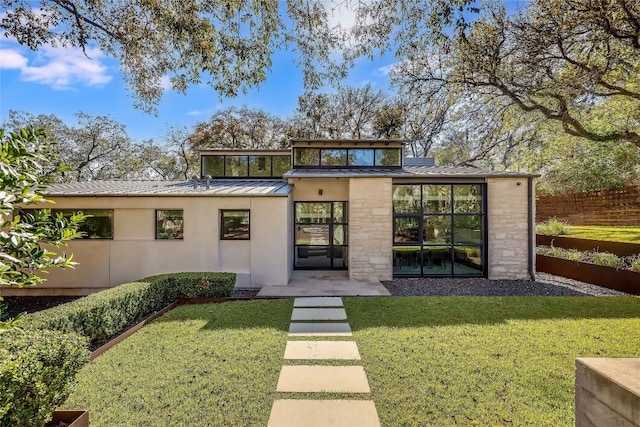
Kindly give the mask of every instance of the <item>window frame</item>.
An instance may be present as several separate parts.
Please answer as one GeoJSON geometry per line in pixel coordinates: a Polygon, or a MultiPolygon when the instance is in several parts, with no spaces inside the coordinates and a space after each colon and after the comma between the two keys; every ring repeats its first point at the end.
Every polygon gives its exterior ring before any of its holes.
{"type": "Polygon", "coordinates": [[[219,235],[220,240],[231,241],[246,241],[251,240],[251,218],[250,209],[220,209],[220,213],[219,218],[220,218],[219,235]],[[247,237],[238,238],[236,237],[225,237],[225,214],[230,212],[246,212],[247,216],[248,229],[246,233],[247,237]]]}
{"type": "Polygon", "coordinates": [[[155,209],[155,240],[184,240],[184,209],[155,209]],[[169,212],[167,211],[181,212],[182,227],[181,228],[181,237],[164,237],[166,238],[159,237],[158,228],[158,220],[159,222],[158,214],[161,212],[169,212]]]}

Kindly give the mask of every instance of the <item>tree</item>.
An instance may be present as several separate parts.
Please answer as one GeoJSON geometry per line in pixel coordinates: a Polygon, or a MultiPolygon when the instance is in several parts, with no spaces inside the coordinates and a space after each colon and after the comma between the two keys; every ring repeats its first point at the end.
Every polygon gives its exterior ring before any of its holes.
{"type": "Polygon", "coordinates": [[[32,127],[45,130],[55,149],[56,163],[65,167],[58,170],[55,180],[62,182],[129,178],[134,176],[141,168],[136,161],[137,157],[136,146],[127,133],[124,125],[118,122],[110,116],[96,116],[86,113],[80,112],[76,114],[78,124],[71,126],[65,123],[55,115],[41,115],[35,116],[28,113],[11,111],[5,127],[16,131],[23,128],[32,127]]]}
{"type": "Polygon", "coordinates": [[[472,0],[396,1],[380,0],[356,1],[287,0],[283,2],[257,0],[237,1],[160,0],[139,2],[117,1],[99,2],[84,0],[0,0],[4,12],[0,25],[5,35],[34,50],[46,45],[80,47],[84,49],[96,46],[119,60],[124,79],[133,92],[136,106],[151,111],[163,94],[162,81],[168,77],[174,90],[184,93],[189,85],[207,82],[220,96],[231,97],[263,82],[271,68],[273,51],[284,47],[296,51],[307,89],[316,89],[326,82],[335,82],[344,77],[356,58],[363,56],[372,57],[376,51],[381,53],[399,46],[397,53],[403,56],[411,46],[421,51],[428,40],[441,40],[448,24],[464,27],[464,12],[475,8],[466,5],[472,0]],[[330,18],[348,12],[356,13],[357,21],[351,29],[332,23],[330,18]]]}
{"type": "Polygon", "coordinates": [[[139,162],[143,170],[137,173],[140,177],[153,178],[159,177],[164,180],[183,179],[190,179],[197,171],[197,156],[191,148],[190,136],[185,128],[172,127],[168,130],[163,139],[162,145],[156,145],[153,140],[145,141],[136,145],[136,151],[139,162]]]}
{"type": "MultiPolygon", "coordinates": [[[[0,128],[0,167],[2,171],[0,178],[0,286],[34,286],[46,280],[39,273],[48,268],[73,268],[72,255],[58,254],[48,248],[62,246],[68,241],[79,236],[78,226],[85,217],[80,213],[65,218],[62,214],[52,216],[50,210],[44,209],[30,211],[24,214],[17,214],[18,205],[25,206],[47,202],[41,194],[46,182],[47,158],[42,154],[48,152],[50,148],[43,132],[31,129],[5,135],[4,130],[0,128]]],[[[0,306],[0,321],[4,319],[0,306]]],[[[7,324],[0,322],[0,329],[7,324]]]]}
{"type": "Polygon", "coordinates": [[[239,109],[232,107],[216,112],[208,121],[197,123],[194,130],[188,138],[193,149],[209,148],[232,149],[284,148],[287,142],[284,133],[284,121],[262,110],[249,108],[245,106],[239,109]]]}
{"type": "Polygon", "coordinates": [[[598,142],[625,141],[640,147],[640,3],[634,0],[613,0],[609,2],[594,0],[533,0],[526,11],[508,17],[504,7],[498,5],[486,10],[480,18],[460,32],[448,46],[432,53],[414,57],[397,68],[398,77],[406,85],[436,94],[440,91],[448,91],[456,96],[481,95],[499,105],[510,107],[559,125],[566,134],[598,142]]]}

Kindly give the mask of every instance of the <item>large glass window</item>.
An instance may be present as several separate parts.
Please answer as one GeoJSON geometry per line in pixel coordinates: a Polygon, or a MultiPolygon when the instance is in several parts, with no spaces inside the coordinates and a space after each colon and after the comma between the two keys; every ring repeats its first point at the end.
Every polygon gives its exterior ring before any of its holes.
{"type": "MultiPolygon", "coordinates": [[[[78,230],[81,234],[80,240],[95,239],[113,239],[113,210],[109,209],[51,209],[51,216],[55,218],[56,215],[61,214],[67,218],[79,212],[85,213],[86,219],[79,225],[78,230]]],[[[33,215],[34,209],[19,209],[18,213],[23,216],[26,222],[29,222],[29,215],[33,215]]]]}
{"type": "Polygon", "coordinates": [[[202,162],[201,166],[202,176],[220,177],[224,176],[224,156],[202,156],[201,161],[202,162]]]}
{"type": "Polygon", "coordinates": [[[374,149],[349,149],[348,154],[348,166],[374,166],[374,149]]]}
{"type": "Polygon", "coordinates": [[[249,176],[256,177],[266,177],[271,176],[271,161],[270,157],[266,156],[249,156],[249,176]]]}
{"type": "Polygon", "coordinates": [[[221,231],[220,240],[250,240],[250,210],[221,210],[221,231]]]}
{"type": "Polygon", "coordinates": [[[394,216],[393,254],[394,274],[401,276],[485,276],[486,265],[485,258],[485,231],[484,184],[394,184],[393,198],[394,216]]]}
{"type": "Polygon", "coordinates": [[[398,148],[294,148],[294,167],[343,167],[347,166],[360,167],[398,167],[402,165],[402,150],[398,148]]]}
{"type": "Polygon", "coordinates": [[[321,166],[347,166],[347,149],[322,149],[321,152],[321,166]]]}
{"type": "Polygon", "coordinates": [[[402,165],[401,160],[401,149],[391,148],[387,149],[375,149],[375,166],[391,166],[393,167],[402,165]]]}
{"type": "Polygon", "coordinates": [[[272,160],[273,164],[272,171],[274,177],[280,177],[290,170],[291,170],[291,156],[286,156],[278,155],[276,156],[272,156],[272,160]]]}
{"type": "Polygon", "coordinates": [[[183,210],[156,210],[156,239],[165,239],[169,240],[176,239],[183,239],[183,229],[184,227],[183,210]]]}
{"type": "Polygon", "coordinates": [[[347,268],[348,252],[347,202],[295,202],[295,232],[294,265],[296,269],[343,269],[347,268]]]}
{"type": "Polygon", "coordinates": [[[317,148],[294,148],[294,166],[320,166],[320,150],[317,148]]]}
{"type": "Polygon", "coordinates": [[[248,156],[225,156],[225,176],[234,177],[244,177],[248,176],[248,156]]]}

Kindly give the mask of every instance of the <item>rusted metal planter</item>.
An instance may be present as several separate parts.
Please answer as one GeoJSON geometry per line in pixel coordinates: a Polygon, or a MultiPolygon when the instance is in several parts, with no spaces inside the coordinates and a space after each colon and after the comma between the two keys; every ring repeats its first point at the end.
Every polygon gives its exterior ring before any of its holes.
{"type": "Polygon", "coordinates": [[[56,426],[75,427],[89,427],[89,412],[85,410],[57,410],[59,411],[54,411],[52,420],[45,425],[47,426],[58,427],[56,426]]]}
{"type": "Polygon", "coordinates": [[[640,295],[640,273],[628,270],[618,270],[614,268],[576,261],[569,260],[537,254],[536,259],[536,270],[593,284],[631,294],[640,295]]]}
{"type": "Polygon", "coordinates": [[[552,246],[567,249],[576,249],[580,251],[589,251],[593,250],[601,252],[609,252],[621,257],[627,256],[635,254],[640,254],[640,244],[620,242],[604,241],[589,239],[581,239],[562,236],[544,235],[536,234],[536,245],[552,246]]]}

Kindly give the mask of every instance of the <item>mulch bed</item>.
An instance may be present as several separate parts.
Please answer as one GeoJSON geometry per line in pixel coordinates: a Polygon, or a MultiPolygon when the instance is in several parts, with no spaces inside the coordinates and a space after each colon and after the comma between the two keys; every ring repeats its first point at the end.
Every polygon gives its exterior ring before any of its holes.
{"type": "Polygon", "coordinates": [[[30,313],[46,309],[78,299],[81,296],[9,296],[7,297],[3,297],[3,303],[7,305],[9,317],[13,317],[23,312],[30,313]]]}

